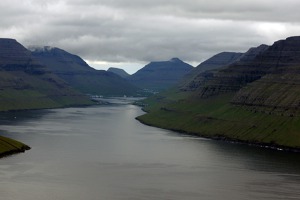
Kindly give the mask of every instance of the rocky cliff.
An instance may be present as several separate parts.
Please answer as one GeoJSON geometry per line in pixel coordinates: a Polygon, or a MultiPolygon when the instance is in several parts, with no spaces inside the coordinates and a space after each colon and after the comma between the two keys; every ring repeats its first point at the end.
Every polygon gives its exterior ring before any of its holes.
{"type": "Polygon", "coordinates": [[[235,92],[247,84],[259,79],[263,76],[267,74],[271,67],[271,62],[266,61],[261,57],[263,52],[267,51],[268,47],[265,45],[261,45],[261,46],[254,48],[249,49],[246,53],[234,62],[217,70],[208,71],[198,74],[195,78],[191,80],[186,90],[190,90],[197,91],[198,95],[204,98],[212,96],[226,93],[231,92],[235,92]]]}
{"type": "Polygon", "coordinates": [[[237,105],[251,106],[255,110],[260,110],[268,108],[268,112],[279,112],[282,114],[294,115],[299,113],[300,103],[300,92],[299,94],[300,86],[300,37],[290,37],[285,40],[281,40],[276,42],[262,54],[260,56],[260,67],[268,69],[265,76],[243,87],[234,97],[231,102],[237,105]]]}

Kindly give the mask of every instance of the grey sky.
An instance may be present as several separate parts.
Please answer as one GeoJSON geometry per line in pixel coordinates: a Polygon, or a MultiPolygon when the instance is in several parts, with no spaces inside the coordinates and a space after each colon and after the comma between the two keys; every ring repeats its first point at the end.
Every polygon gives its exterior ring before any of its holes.
{"type": "Polygon", "coordinates": [[[300,35],[300,14],[298,10],[300,6],[299,0],[178,0],[50,0],[0,0],[0,15],[1,19],[0,26],[0,37],[7,37],[14,38],[25,45],[48,45],[62,48],[83,58],[96,68],[106,68],[110,66],[121,67],[132,73],[150,61],[159,60],[167,60],[173,57],[178,57],[187,62],[196,65],[214,54],[224,51],[245,51],[252,46],[256,46],[262,43],[271,44],[276,40],[285,38],[294,35],[300,35]]]}

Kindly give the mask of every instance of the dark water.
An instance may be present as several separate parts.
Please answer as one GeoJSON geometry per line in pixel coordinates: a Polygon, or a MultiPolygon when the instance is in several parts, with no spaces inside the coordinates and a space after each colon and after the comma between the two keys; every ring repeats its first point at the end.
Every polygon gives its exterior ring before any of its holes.
{"type": "Polygon", "coordinates": [[[21,140],[32,147],[30,151],[9,157],[0,160],[0,200],[31,200],[35,199],[50,200],[153,200],[161,199],[166,200],[219,200],[300,199],[300,154],[281,152],[190,137],[185,137],[173,132],[143,125],[133,118],[143,113],[138,106],[128,105],[124,104],[82,108],[73,108],[39,111],[21,112],[2,114],[0,119],[2,134],[21,140]]]}

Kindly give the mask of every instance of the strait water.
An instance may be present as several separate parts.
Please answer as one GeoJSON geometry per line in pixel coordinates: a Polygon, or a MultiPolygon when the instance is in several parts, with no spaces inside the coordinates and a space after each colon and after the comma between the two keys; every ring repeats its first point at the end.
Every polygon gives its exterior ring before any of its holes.
{"type": "Polygon", "coordinates": [[[225,200],[300,199],[300,154],[276,151],[217,141],[185,136],[169,131],[143,125],[134,119],[143,113],[139,107],[123,103],[119,104],[81,108],[73,108],[20,112],[1,114],[0,125],[1,134],[20,140],[31,146],[31,150],[24,153],[0,159],[0,199],[7,200],[141,200],[225,200]]]}

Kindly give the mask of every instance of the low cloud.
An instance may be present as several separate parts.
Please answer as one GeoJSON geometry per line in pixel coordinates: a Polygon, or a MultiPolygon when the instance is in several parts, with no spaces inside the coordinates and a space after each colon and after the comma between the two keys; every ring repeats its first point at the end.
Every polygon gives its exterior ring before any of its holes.
{"type": "Polygon", "coordinates": [[[252,0],[242,1],[234,0],[230,1],[218,0],[205,1],[201,0],[155,0],[149,1],[139,0],[30,0],[5,0],[0,2],[0,17],[5,20],[0,21],[0,36],[14,38],[25,45],[45,45],[56,46],[78,55],[91,62],[116,63],[145,63],[155,60],[166,60],[176,56],[190,63],[198,63],[217,53],[224,51],[246,51],[249,47],[258,45],[262,43],[272,44],[275,40],[298,34],[300,30],[300,14],[298,10],[300,2],[296,0],[279,1],[275,0],[252,0]]]}

